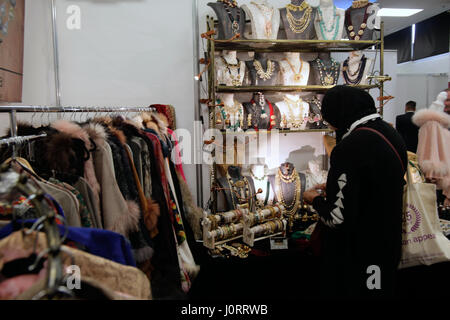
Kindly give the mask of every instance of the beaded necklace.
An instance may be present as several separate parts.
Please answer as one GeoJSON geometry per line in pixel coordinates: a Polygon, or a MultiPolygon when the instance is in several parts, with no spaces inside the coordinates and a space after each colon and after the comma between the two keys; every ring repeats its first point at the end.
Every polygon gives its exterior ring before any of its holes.
{"type": "Polygon", "coordinates": [[[362,79],[365,70],[367,59],[364,54],[363,55],[358,65],[358,67],[357,71],[353,73],[350,71],[349,64],[349,58],[346,59],[343,64],[343,76],[346,83],[349,84],[356,85],[360,83],[362,79]]]}
{"type": "Polygon", "coordinates": [[[217,101],[221,115],[225,122],[226,128],[235,131],[241,127],[241,119],[243,112],[243,108],[241,104],[236,101],[235,100],[233,106],[228,106],[224,104],[221,106],[222,102],[219,98],[217,101]],[[231,121],[231,115],[235,116],[234,117],[235,122],[232,126],[231,121]],[[237,121],[236,119],[237,116],[237,121]]]}
{"type": "Polygon", "coordinates": [[[235,35],[239,34],[240,26],[240,14],[241,16],[240,8],[238,8],[237,7],[237,3],[235,2],[231,3],[228,1],[222,1],[223,6],[230,20],[232,25],[231,26],[233,34],[235,35]],[[233,14],[230,9],[231,8],[237,8],[236,12],[236,20],[233,15],[233,14]]]}
{"type": "Polygon", "coordinates": [[[231,79],[232,86],[240,86],[241,84],[241,64],[239,60],[237,60],[237,64],[229,64],[223,56],[222,59],[228,71],[229,75],[231,79]],[[237,72],[235,77],[232,73],[232,68],[237,72]]]}
{"type": "MultiPolygon", "coordinates": [[[[371,4],[372,3],[368,3],[365,7],[365,14],[364,15],[363,21],[360,26],[360,28],[356,35],[355,31],[355,27],[353,25],[351,18],[351,8],[347,9],[346,14],[346,21],[348,22],[348,26],[347,28],[349,32],[350,30],[350,40],[354,40],[356,41],[360,40],[363,35],[365,30],[367,27],[367,22],[369,14],[368,13],[368,9],[371,4]]],[[[360,7],[363,8],[364,8],[364,7],[360,7]]]]}
{"type": "Polygon", "coordinates": [[[319,25],[323,39],[324,40],[336,40],[339,29],[340,17],[341,16],[337,14],[336,10],[336,6],[333,5],[333,20],[331,24],[330,23],[331,28],[327,28],[323,14],[322,10],[318,6],[319,20],[319,25]],[[324,34],[327,33],[331,33],[334,29],[334,33],[333,37],[329,38],[324,34]]]}
{"type": "Polygon", "coordinates": [[[335,85],[337,84],[338,78],[339,65],[332,57],[331,60],[331,64],[330,68],[327,68],[321,59],[318,58],[315,60],[317,64],[320,76],[320,81],[322,86],[326,86],[335,85]]]}

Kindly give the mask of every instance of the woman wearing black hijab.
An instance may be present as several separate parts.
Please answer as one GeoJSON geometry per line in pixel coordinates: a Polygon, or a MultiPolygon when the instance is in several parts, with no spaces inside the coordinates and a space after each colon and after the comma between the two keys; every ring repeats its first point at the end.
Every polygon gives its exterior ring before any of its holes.
{"type": "Polygon", "coordinates": [[[405,168],[407,167],[407,149],[400,135],[378,115],[373,99],[366,91],[346,86],[337,86],[327,92],[322,103],[322,113],[324,120],[330,124],[336,132],[337,144],[330,156],[330,169],[326,186],[319,186],[304,193],[304,200],[312,204],[321,217],[321,258],[322,262],[321,277],[321,291],[323,295],[342,297],[380,297],[391,296],[394,292],[396,271],[401,255],[402,215],[402,200],[405,168]],[[325,193],[321,195],[317,190],[322,188],[325,193]],[[380,137],[379,132],[387,139],[380,137]]]}

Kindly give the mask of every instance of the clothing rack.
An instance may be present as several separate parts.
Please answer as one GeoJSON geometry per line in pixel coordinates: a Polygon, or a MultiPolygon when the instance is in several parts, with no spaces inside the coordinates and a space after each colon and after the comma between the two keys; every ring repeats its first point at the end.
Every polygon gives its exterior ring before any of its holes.
{"type": "Polygon", "coordinates": [[[40,134],[40,135],[20,136],[13,137],[11,138],[1,139],[0,142],[0,146],[3,145],[11,145],[22,144],[29,141],[38,139],[47,136],[47,134],[40,134]]]}
{"type": "MultiPolygon", "coordinates": [[[[11,138],[17,137],[17,112],[22,113],[91,113],[91,112],[102,113],[108,112],[109,113],[116,112],[114,113],[133,112],[156,112],[156,109],[153,107],[103,107],[99,106],[81,107],[64,106],[66,107],[43,106],[21,106],[7,105],[3,106],[0,106],[0,113],[4,113],[8,112],[10,115],[11,138]]],[[[13,143],[13,156],[17,155],[16,154],[16,149],[13,143]]]]}

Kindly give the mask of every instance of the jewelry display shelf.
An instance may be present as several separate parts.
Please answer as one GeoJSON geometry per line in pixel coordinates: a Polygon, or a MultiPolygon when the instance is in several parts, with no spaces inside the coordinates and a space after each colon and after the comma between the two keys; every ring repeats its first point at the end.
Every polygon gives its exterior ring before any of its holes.
{"type": "MultiPolygon", "coordinates": [[[[334,87],[333,86],[308,85],[310,86],[216,86],[216,93],[227,93],[250,92],[324,92],[334,87]]],[[[379,88],[379,85],[350,85],[350,86],[362,89],[370,89],[379,88]]]]}
{"type": "Polygon", "coordinates": [[[239,132],[227,131],[222,131],[223,136],[224,135],[249,135],[256,134],[254,135],[263,134],[276,133],[280,134],[299,133],[331,133],[334,131],[330,129],[274,129],[272,130],[248,130],[239,132]]]}
{"type": "Polygon", "coordinates": [[[363,50],[371,48],[373,46],[377,46],[381,44],[380,40],[365,41],[345,40],[275,40],[246,40],[215,41],[215,50],[217,51],[226,50],[241,51],[270,52],[347,52],[363,50]]]}
{"type": "MultiPolygon", "coordinates": [[[[208,15],[206,21],[207,27],[207,33],[201,36],[207,40],[206,60],[209,64],[207,81],[209,101],[217,101],[217,93],[250,93],[257,92],[278,93],[299,92],[324,93],[335,86],[321,86],[317,85],[307,86],[230,86],[216,85],[217,80],[215,59],[217,52],[224,50],[246,52],[270,52],[274,53],[285,52],[343,52],[360,51],[374,47],[380,57],[379,76],[374,78],[374,85],[352,85],[354,87],[366,90],[377,88],[380,92],[380,97],[384,97],[384,82],[390,80],[384,73],[384,25],[382,21],[378,40],[369,41],[353,40],[291,40],[287,39],[265,40],[236,39],[232,40],[217,40],[210,38],[217,32],[217,20],[208,15]]],[[[277,130],[283,134],[293,133],[316,132],[323,133],[325,139],[332,130],[328,129],[295,129],[293,130],[277,130]]],[[[240,136],[253,135],[257,138],[259,133],[274,132],[274,131],[261,130],[257,131],[250,130],[241,132],[221,131],[221,134],[226,136],[231,135],[240,136]]],[[[217,163],[213,163],[210,167],[210,184],[214,185],[218,177],[217,163]]],[[[214,130],[216,122],[216,113],[213,108],[209,108],[209,128],[214,130]]],[[[217,213],[217,191],[212,191],[211,208],[212,213],[217,213]]],[[[251,243],[258,239],[249,233],[247,227],[244,236],[251,243]]],[[[382,98],[379,102],[379,112],[383,117],[384,101],[382,98]]],[[[215,157],[215,151],[211,154],[215,157]]]]}

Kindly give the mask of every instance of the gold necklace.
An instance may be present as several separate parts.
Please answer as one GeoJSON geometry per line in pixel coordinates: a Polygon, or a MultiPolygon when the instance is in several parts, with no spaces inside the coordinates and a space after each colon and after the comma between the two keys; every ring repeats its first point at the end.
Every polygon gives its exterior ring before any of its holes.
{"type": "Polygon", "coordinates": [[[303,77],[302,72],[303,66],[303,62],[300,58],[300,66],[298,74],[297,72],[296,74],[295,69],[291,62],[286,58],[284,60],[288,63],[291,69],[294,74],[294,76],[293,77],[295,82],[299,82],[301,81],[303,77]]]}
{"type": "Polygon", "coordinates": [[[265,34],[268,39],[272,36],[272,21],[274,13],[274,8],[272,7],[270,8],[263,4],[259,4],[252,1],[251,4],[252,4],[258,8],[261,12],[265,22],[265,34]],[[270,18],[266,18],[267,13],[268,15],[269,13],[270,18]]]}
{"type": "Polygon", "coordinates": [[[369,2],[368,0],[355,0],[357,1],[353,1],[352,6],[352,8],[362,8],[366,6],[369,2]]]}
{"type": "Polygon", "coordinates": [[[260,62],[257,60],[256,59],[253,63],[253,65],[255,68],[259,77],[264,80],[268,80],[272,77],[274,70],[274,64],[271,60],[267,60],[267,69],[268,70],[264,71],[262,66],[260,62]]]}
{"type": "Polygon", "coordinates": [[[312,9],[310,5],[304,1],[300,6],[296,6],[289,3],[286,7],[286,16],[291,30],[295,33],[302,33],[308,28],[309,24],[310,26],[312,9]],[[302,17],[298,19],[294,17],[292,13],[297,11],[304,11],[302,17]]]}
{"type": "Polygon", "coordinates": [[[303,124],[305,119],[303,116],[304,112],[304,108],[303,101],[301,98],[297,101],[294,101],[290,99],[285,96],[284,100],[288,107],[289,116],[288,120],[291,126],[291,127],[298,128],[303,124]],[[300,111],[298,116],[295,116],[294,109],[299,109],[300,111]]]}
{"type": "Polygon", "coordinates": [[[237,60],[237,64],[229,64],[223,56],[222,59],[225,65],[228,70],[229,75],[231,80],[232,86],[240,86],[241,84],[241,71],[240,64],[239,60],[237,60]],[[236,76],[233,76],[232,71],[232,69],[236,70],[237,74],[236,76]]]}
{"type": "Polygon", "coordinates": [[[292,173],[293,181],[288,183],[295,183],[295,188],[294,197],[291,203],[287,204],[283,193],[282,186],[282,175],[281,169],[278,170],[278,174],[276,176],[276,182],[277,198],[280,203],[284,206],[285,210],[285,214],[289,216],[293,216],[298,210],[300,206],[301,190],[300,179],[295,168],[294,168],[292,173]]]}

